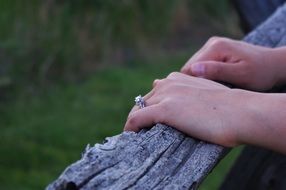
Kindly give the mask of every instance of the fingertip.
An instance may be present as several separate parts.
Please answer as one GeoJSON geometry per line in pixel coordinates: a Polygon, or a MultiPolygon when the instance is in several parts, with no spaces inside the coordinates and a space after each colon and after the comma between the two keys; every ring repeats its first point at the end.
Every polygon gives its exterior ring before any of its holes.
{"type": "Polygon", "coordinates": [[[137,119],[134,114],[130,114],[127,119],[126,123],[125,124],[124,131],[129,131],[138,132],[139,130],[137,119]]]}
{"type": "Polygon", "coordinates": [[[149,127],[150,127],[156,123],[161,122],[161,120],[159,120],[161,114],[159,109],[158,106],[153,105],[140,109],[135,112],[130,114],[125,124],[124,131],[130,131],[139,132],[142,128],[149,127]]]}
{"type": "Polygon", "coordinates": [[[133,127],[129,125],[125,125],[123,131],[126,132],[138,132],[139,130],[138,129],[133,127]]]}
{"type": "Polygon", "coordinates": [[[123,131],[130,131],[127,124],[127,120],[124,126],[123,131]]]}
{"type": "Polygon", "coordinates": [[[123,130],[125,132],[131,132],[131,131],[135,132],[135,131],[126,126],[125,126],[123,130]]]}

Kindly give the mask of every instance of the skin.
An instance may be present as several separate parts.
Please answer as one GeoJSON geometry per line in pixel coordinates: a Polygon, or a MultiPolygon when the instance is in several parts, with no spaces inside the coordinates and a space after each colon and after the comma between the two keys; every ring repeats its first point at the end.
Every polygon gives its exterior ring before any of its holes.
{"type": "Polygon", "coordinates": [[[271,149],[286,154],[286,142],[284,139],[286,136],[286,111],[285,107],[286,103],[286,94],[263,93],[238,89],[232,89],[211,80],[227,82],[244,88],[259,91],[266,90],[271,88],[276,85],[285,83],[286,69],[286,48],[281,48],[273,49],[256,46],[233,40],[215,37],[209,40],[203,48],[196,53],[185,65],[182,69],[182,73],[175,72],[160,80],[155,80],[153,84],[153,89],[144,97],[147,107],[139,109],[136,105],[131,111],[127,119],[124,130],[131,130],[136,132],[145,127],[149,127],[156,123],[163,123],[172,126],[189,135],[200,139],[228,147],[232,147],[244,144],[251,144],[271,149]]]}
{"type": "Polygon", "coordinates": [[[220,81],[230,83],[242,88],[257,91],[264,91],[270,89],[279,83],[285,83],[286,63],[285,61],[286,57],[286,48],[275,48],[275,49],[252,45],[241,41],[238,41],[225,38],[215,37],[211,37],[208,41],[193,57],[191,57],[181,70],[181,72],[189,75],[206,78],[212,80],[220,81]]]}

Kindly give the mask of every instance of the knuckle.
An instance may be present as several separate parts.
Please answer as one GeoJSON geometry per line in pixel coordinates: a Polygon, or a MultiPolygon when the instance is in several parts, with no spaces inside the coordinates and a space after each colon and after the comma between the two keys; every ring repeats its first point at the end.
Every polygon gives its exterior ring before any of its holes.
{"type": "Polygon", "coordinates": [[[171,72],[167,77],[167,78],[171,78],[170,79],[178,77],[181,73],[177,72],[171,72]]]}
{"type": "Polygon", "coordinates": [[[153,88],[157,86],[160,81],[159,79],[155,79],[153,82],[152,87],[153,85],[153,88]]]}
{"type": "Polygon", "coordinates": [[[155,79],[157,80],[154,80],[153,84],[153,88],[156,89],[162,85],[163,81],[163,79],[159,80],[160,79],[155,79]]]}
{"type": "Polygon", "coordinates": [[[229,43],[229,40],[227,38],[217,37],[213,37],[209,40],[208,44],[210,48],[219,49],[221,49],[227,47],[229,43]]]}
{"type": "Polygon", "coordinates": [[[209,38],[208,43],[212,43],[212,42],[220,39],[222,37],[215,36],[213,36],[209,38]]]}
{"type": "Polygon", "coordinates": [[[153,82],[153,87],[156,89],[161,87],[167,84],[168,83],[168,79],[162,79],[158,80],[158,79],[153,82]]]}

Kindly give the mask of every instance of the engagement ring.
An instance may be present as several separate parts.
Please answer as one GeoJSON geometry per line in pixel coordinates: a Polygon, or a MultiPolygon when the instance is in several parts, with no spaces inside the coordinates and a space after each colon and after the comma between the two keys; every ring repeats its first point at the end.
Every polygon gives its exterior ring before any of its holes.
{"type": "Polygon", "coordinates": [[[140,109],[145,107],[145,103],[143,97],[140,95],[136,97],[135,100],[136,105],[139,106],[140,109]]]}

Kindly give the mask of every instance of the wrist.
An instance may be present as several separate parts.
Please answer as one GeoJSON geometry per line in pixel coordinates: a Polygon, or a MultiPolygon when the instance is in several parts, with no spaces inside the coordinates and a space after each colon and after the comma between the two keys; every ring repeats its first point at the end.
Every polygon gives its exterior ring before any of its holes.
{"type": "Polygon", "coordinates": [[[281,48],[276,48],[272,49],[269,51],[270,53],[268,57],[267,56],[268,62],[272,65],[270,65],[274,70],[273,75],[275,83],[274,85],[281,85],[286,83],[286,48],[284,47],[279,47],[281,48]]]}
{"type": "Polygon", "coordinates": [[[249,144],[262,147],[271,149],[286,153],[286,144],[285,140],[286,128],[285,129],[286,121],[285,123],[286,112],[284,108],[286,104],[286,94],[277,94],[261,93],[239,90],[240,98],[245,100],[243,104],[239,107],[241,110],[243,117],[241,120],[240,124],[237,125],[237,144],[249,144]],[[243,105],[244,109],[241,109],[243,105]]]}
{"type": "Polygon", "coordinates": [[[263,93],[254,92],[240,89],[233,89],[234,95],[235,107],[233,108],[237,114],[234,115],[234,117],[239,117],[238,123],[233,125],[233,129],[235,132],[235,140],[237,145],[248,144],[259,144],[255,141],[261,136],[258,127],[262,127],[262,125],[268,125],[262,122],[267,114],[264,107],[268,107],[265,105],[265,101],[267,102],[266,98],[263,93]]]}
{"type": "Polygon", "coordinates": [[[250,134],[252,129],[248,127],[253,126],[254,120],[254,118],[250,115],[253,113],[253,109],[255,108],[253,100],[255,95],[255,92],[253,92],[241,89],[231,89],[229,94],[225,98],[226,106],[225,114],[228,114],[224,117],[226,117],[226,122],[225,122],[227,130],[226,137],[229,137],[229,141],[230,147],[233,147],[244,144],[249,144],[249,139],[251,139],[250,134]]]}

